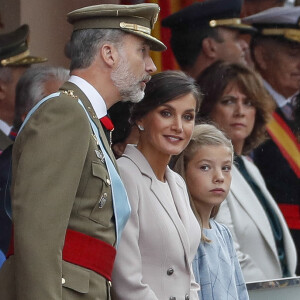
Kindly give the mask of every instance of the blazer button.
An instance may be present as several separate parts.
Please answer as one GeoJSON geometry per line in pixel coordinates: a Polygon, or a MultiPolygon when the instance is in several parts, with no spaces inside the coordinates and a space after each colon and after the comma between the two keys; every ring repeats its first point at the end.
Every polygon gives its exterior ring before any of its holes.
{"type": "Polygon", "coordinates": [[[176,297],[172,296],[168,299],[171,300],[176,300],[176,297]]]}
{"type": "Polygon", "coordinates": [[[173,268],[169,268],[167,271],[167,275],[169,275],[169,276],[173,274],[174,273],[174,269],[173,268]]]}
{"type": "Polygon", "coordinates": [[[185,295],[185,300],[189,300],[190,298],[188,294],[185,295]]]}
{"type": "Polygon", "coordinates": [[[65,284],[65,280],[66,279],[62,278],[62,284],[65,284]]]}

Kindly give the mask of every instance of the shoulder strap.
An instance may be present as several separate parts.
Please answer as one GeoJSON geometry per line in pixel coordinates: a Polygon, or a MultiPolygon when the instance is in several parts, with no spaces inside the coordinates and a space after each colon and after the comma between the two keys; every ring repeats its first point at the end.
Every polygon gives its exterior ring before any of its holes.
{"type": "Polygon", "coordinates": [[[22,124],[21,128],[19,129],[18,134],[21,132],[25,125],[28,121],[33,113],[45,102],[50,99],[56,97],[60,95],[60,92],[55,92],[57,93],[54,93],[44,98],[40,101],[30,110],[25,119],[23,123],[22,124]]]}

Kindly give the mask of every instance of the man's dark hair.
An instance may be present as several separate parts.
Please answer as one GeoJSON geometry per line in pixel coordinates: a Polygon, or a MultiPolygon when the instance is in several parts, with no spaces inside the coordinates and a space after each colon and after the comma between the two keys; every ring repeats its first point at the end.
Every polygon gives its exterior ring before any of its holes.
{"type": "Polygon", "coordinates": [[[213,28],[205,26],[204,27],[190,30],[177,30],[172,32],[171,40],[170,41],[173,52],[176,59],[180,67],[185,70],[191,67],[195,64],[197,58],[202,50],[202,43],[205,38],[210,37],[218,42],[222,42],[223,40],[220,35],[218,28],[213,28]]]}

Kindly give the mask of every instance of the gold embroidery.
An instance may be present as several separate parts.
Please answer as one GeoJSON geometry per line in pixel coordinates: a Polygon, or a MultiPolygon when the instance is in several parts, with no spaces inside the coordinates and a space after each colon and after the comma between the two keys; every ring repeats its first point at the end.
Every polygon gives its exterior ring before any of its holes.
{"type": "Polygon", "coordinates": [[[68,90],[66,91],[62,91],[62,93],[75,99],[79,98],[75,95],[74,96],[74,91],[72,90],[68,90]]]}

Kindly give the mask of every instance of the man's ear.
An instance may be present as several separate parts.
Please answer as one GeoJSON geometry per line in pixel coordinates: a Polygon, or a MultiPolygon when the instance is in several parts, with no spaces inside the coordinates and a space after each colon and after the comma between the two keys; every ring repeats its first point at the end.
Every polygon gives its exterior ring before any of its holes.
{"type": "Polygon", "coordinates": [[[257,64],[258,69],[260,69],[264,71],[267,69],[267,55],[271,55],[269,54],[271,53],[267,54],[269,52],[261,45],[257,45],[253,50],[254,59],[256,66],[257,64]]]}
{"type": "Polygon", "coordinates": [[[0,101],[1,101],[5,100],[7,92],[7,88],[8,88],[6,83],[4,81],[0,80],[0,101]]]}
{"type": "Polygon", "coordinates": [[[217,42],[212,38],[208,37],[204,39],[203,38],[202,45],[202,52],[208,57],[213,59],[217,57],[217,42]]]}
{"type": "Polygon", "coordinates": [[[102,57],[104,62],[108,65],[112,67],[116,62],[118,58],[119,54],[116,48],[112,44],[106,43],[108,44],[104,44],[101,48],[100,53],[102,57]]]}

